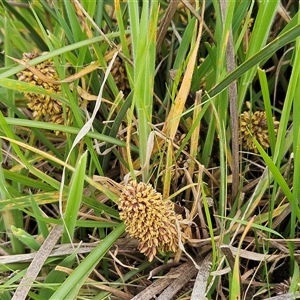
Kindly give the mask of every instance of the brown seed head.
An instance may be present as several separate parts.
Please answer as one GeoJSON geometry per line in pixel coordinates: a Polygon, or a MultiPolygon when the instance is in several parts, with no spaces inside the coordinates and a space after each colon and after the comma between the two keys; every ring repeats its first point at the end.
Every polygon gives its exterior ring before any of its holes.
{"type": "Polygon", "coordinates": [[[176,226],[176,220],[180,220],[180,216],[175,215],[174,204],[170,201],[165,201],[162,199],[162,195],[152,188],[152,185],[141,182],[139,183],[133,181],[124,188],[121,194],[119,208],[121,210],[120,217],[124,222],[126,226],[126,230],[132,238],[136,238],[139,242],[139,251],[147,256],[148,260],[152,261],[158,250],[175,252],[178,248],[178,236],[176,226]]]}
{"type": "Polygon", "coordinates": [[[125,95],[129,94],[130,88],[130,86],[126,72],[126,70],[124,62],[118,57],[116,57],[116,58],[113,65],[111,73],[117,86],[119,90],[123,91],[125,94],[125,95]]]}
{"type": "MultiPolygon", "coordinates": [[[[29,101],[28,106],[33,112],[33,116],[35,119],[39,119],[53,123],[62,124],[64,120],[63,109],[61,102],[45,94],[39,94],[28,92],[24,95],[29,101]]],[[[25,70],[17,74],[18,80],[26,82],[36,86],[42,87],[48,91],[48,93],[52,93],[61,94],[61,85],[51,82],[45,81],[34,74],[30,70],[25,69],[25,70]]],[[[51,60],[47,60],[33,67],[50,80],[59,81],[59,78],[54,64],[51,60]]],[[[32,59],[40,56],[36,51],[31,53],[25,53],[23,56],[23,61],[27,62],[32,59]]],[[[70,109],[66,108],[67,117],[70,109]]]]}
{"type": "MultiPolygon", "coordinates": [[[[254,137],[261,145],[265,149],[269,148],[270,144],[268,131],[267,122],[266,112],[262,111],[257,111],[253,113],[249,111],[246,111],[241,114],[239,118],[240,122],[239,141],[242,146],[244,150],[253,150],[256,154],[258,151],[253,141],[254,137]]],[[[277,134],[278,126],[279,122],[273,117],[273,122],[274,126],[275,134],[277,134]]]]}

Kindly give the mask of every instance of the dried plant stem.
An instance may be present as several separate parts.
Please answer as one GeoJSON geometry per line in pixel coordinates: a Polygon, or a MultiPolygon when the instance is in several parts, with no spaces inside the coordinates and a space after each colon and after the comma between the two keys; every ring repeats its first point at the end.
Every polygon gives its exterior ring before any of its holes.
{"type": "MultiPolygon", "coordinates": [[[[238,111],[237,94],[237,90],[236,81],[233,81],[229,86],[230,111],[231,132],[232,156],[232,202],[233,202],[238,193],[239,187],[239,156],[238,133],[238,111]]],[[[234,71],[235,67],[234,49],[233,40],[232,29],[230,29],[228,37],[228,41],[226,49],[226,60],[228,74],[234,71]]],[[[222,17],[224,23],[225,18],[227,1],[224,0],[220,1],[222,17]]]]}

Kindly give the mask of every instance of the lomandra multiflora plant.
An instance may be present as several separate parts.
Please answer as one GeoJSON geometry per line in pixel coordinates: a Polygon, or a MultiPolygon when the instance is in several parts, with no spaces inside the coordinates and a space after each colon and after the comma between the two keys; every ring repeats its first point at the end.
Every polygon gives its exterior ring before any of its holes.
{"type": "Polygon", "coordinates": [[[152,261],[157,252],[158,251],[169,252],[175,252],[178,248],[178,236],[176,222],[181,220],[181,216],[176,214],[174,210],[174,205],[171,201],[162,199],[162,195],[153,188],[151,184],[146,184],[142,182],[138,183],[134,180],[124,187],[120,197],[119,209],[121,210],[120,217],[124,222],[126,226],[126,230],[132,238],[136,238],[139,242],[138,248],[140,252],[145,254],[149,261],[152,261]]]}

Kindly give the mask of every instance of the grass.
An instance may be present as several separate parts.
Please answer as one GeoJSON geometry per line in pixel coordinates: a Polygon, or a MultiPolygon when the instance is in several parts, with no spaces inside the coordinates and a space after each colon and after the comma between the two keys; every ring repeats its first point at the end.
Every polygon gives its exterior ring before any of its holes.
{"type": "Polygon", "coordinates": [[[219,1],[99,1],[4,1],[0,1],[0,147],[0,299],[150,299],[156,295],[160,299],[200,299],[241,299],[267,299],[280,293],[297,292],[299,279],[298,253],[300,181],[299,80],[299,45],[300,23],[297,3],[285,1],[233,1],[220,5],[219,1]],[[177,253],[158,253],[152,263],[137,250],[137,241],[127,235],[118,208],[121,193],[131,179],[151,184],[166,199],[175,203],[175,211],[183,217],[177,226],[180,237],[177,253]],[[265,112],[265,119],[256,124],[268,139],[269,147],[264,147],[261,137],[248,123],[247,131],[256,148],[248,150],[235,135],[241,135],[241,112],[265,112]],[[49,99],[59,107],[60,117],[51,123],[51,113],[35,118],[28,104],[30,94],[39,99],[49,99]],[[164,277],[169,271],[174,274],[184,269],[185,279],[164,277]],[[39,54],[24,62],[23,54],[35,52],[39,54]],[[17,80],[29,72],[34,80],[17,80]],[[57,73],[58,80],[50,76],[51,68],[57,73]],[[38,69],[44,63],[49,70],[38,69]],[[33,84],[40,78],[42,85],[33,84]]]}

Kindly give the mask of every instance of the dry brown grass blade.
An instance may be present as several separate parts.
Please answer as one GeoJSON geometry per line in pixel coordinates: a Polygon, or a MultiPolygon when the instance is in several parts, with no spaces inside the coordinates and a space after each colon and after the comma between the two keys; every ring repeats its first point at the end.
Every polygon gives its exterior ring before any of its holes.
{"type": "MultiPolygon", "coordinates": [[[[179,126],[180,121],[180,117],[184,111],[185,105],[188,95],[190,91],[192,77],[195,66],[197,55],[198,50],[202,33],[202,27],[200,23],[197,39],[195,43],[194,48],[190,57],[185,74],[184,75],[182,83],[174,102],[171,108],[169,115],[168,115],[164,125],[163,132],[171,141],[173,141],[179,126]]],[[[168,198],[169,194],[169,188],[170,182],[169,178],[171,177],[171,170],[170,165],[172,164],[167,164],[166,169],[166,173],[164,183],[164,187],[163,196],[168,198]]],[[[168,156],[172,153],[173,147],[173,143],[169,142],[168,144],[168,148],[167,152],[168,156]]]]}
{"type": "MultiPolygon", "coordinates": [[[[290,15],[288,11],[282,4],[281,2],[278,7],[277,12],[287,23],[289,23],[291,19],[290,15]]],[[[291,4],[294,1],[289,1],[289,3],[286,7],[288,8],[291,4]]]]}
{"type": "Polygon", "coordinates": [[[26,299],[27,295],[31,288],[31,286],[34,282],[40,271],[44,263],[49,256],[53,248],[62,234],[63,227],[60,225],[56,225],[50,233],[35,256],[27,270],[26,274],[25,274],[20,283],[12,299],[13,300],[21,300],[26,299]]]}
{"type": "MultiPolygon", "coordinates": [[[[186,266],[185,267],[181,272],[180,276],[173,281],[160,295],[157,299],[160,300],[168,300],[175,296],[181,288],[185,287],[186,284],[196,275],[198,271],[193,263],[194,262],[189,262],[190,264],[186,266]],[[184,274],[184,276],[181,275],[184,274]]],[[[198,265],[201,263],[201,259],[197,259],[195,260],[198,265]]]]}
{"type": "MultiPolygon", "coordinates": [[[[100,242],[95,242],[93,243],[80,243],[80,247],[78,243],[74,243],[73,245],[69,244],[58,245],[54,247],[54,248],[51,252],[48,257],[56,257],[70,255],[74,253],[74,246],[76,249],[76,253],[81,254],[90,253],[100,242]]],[[[130,238],[120,238],[111,248],[112,251],[117,248],[119,253],[129,253],[138,252],[138,241],[130,238]]],[[[6,265],[14,263],[20,263],[31,262],[35,257],[38,253],[25,253],[27,254],[6,255],[0,256],[0,265],[6,265]]]]}
{"type": "Polygon", "coordinates": [[[163,193],[163,198],[167,198],[170,194],[170,184],[172,181],[172,172],[171,168],[173,160],[174,155],[173,142],[172,144],[171,140],[167,140],[167,145],[168,145],[167,149],[166,158],[166,163],[165,168],[166,168],[164,176],[163,193]]]}
{"type": "Polygon", "coordinates": [[[40,71],[33,66],[26,62],[17,58],[9,57],[9,58],[18,63],[21,65],[25,66],[31,72],[39,78],[45,82],[54,84],[69,83],[74,81],[94,71],[100,67],[100,63],[98,62],[93,62],[83,69],[81,70],[77,73],[63,80],[54,80],[45,75],[40,71]]]}
{"type": "MultiPolygon", "coordinates": [[[[132,300],[138,300],[142,299],[145,300],[149,300],[153,298],[153,296],[158,294],[162,291],[168,286],[170,287],[172,283],[172,282],[176,282],[176,285],[178,283],[180,287],[179,289],[184,285],[181,285],[182,279],[182,274],[187,274],[190,270],[193,274],[194,275],[189,278],[191,278],[197,273],[197,269],[195,268],[193,263],[191,261],[187,261],[189,262],[184,263],[175,269],[173,269],[160,279],[159,279],[145,289],[134,297],[132,300]],[[175,280],[173,279],[176,278],[175,280]]],[[[171,297],[169,298],[158,298],[159,300],[164,299],[171,299],[171,297]]]]}
{"type": "MultiPolygon", "coordinates": [[[[198,122],[195,129],[192,134],[191,136],[190,145],[190,157],[192,158],[196,158],[199,150],[199,140],[200,132],[201,122],[198,122]]],[[[195,104],[195,108],[193,112],[193,124],[194,126],[194,122],[200,113],[202,109],[201,104],[201,99],[202,91],[197,91],[199,92],[196,92],[195,104]]],[[[191,178],[193,178],[193,174],[195,170],[196,162],[195,160],[191,159],[189,161],[188,168],[188,172],[191,178]]],[[[187,190],[186,195],[186,199],[190,199],[190,190],[187,190]]],[[[199,166],[198,166],[198,168],[203,168],[199,166]]]]}
{"type": "Polygon", "coordinates": [[[22,60],[9,56],[8,56],[10,59],[20,64],[21,65],[25,66],[31,72],[39,78],[45,82],[50,83],[57,84],[61,82],[59,81],[53,80],[45,75],[34,67],[35,66],[32,66],[26,62],[22,60]]]}
{"type": "MultiPolygon", "coordinates": [[[[240,182],[239,177],[239,155],[238,132],[239,129],[238,122],[237,84],[234,80],[229,86],[229,91],[230,111],[231,133],[232,157],[232,162],[231,166],[232,174],[232,204],[238,194],[240,182]]],[[[235,70],[235,61],[234,46],[233,39],[232,28],[230,28],[229,32],[224,33],[228,36],[228,42],[226,48],[226,58],[227,72],[230,73],[235,70]]],[[[227,1],[223,0],[220,3],[222,15],[223,22],[225,21],[225,17],[227,9],[227,1]]]]}
{"type": "Polygon", "coordinates": [[[159,293],[163,290],[169,285],[172,280],[173,276],[180,276],[178,273],[177,269],[173,269],[166,275],[162,278],[156,281],[141,292],[135,296],[132,300],[138,300],[142,299],[145,300],[149,300],[153,298],[153,295],[155,295],[159,293]]]}
{"type": "Polygon", "coordinates": [[[193,290],[191,297],[191,300],[199,300],[206,299],[205,296],[206,288],[210,272],[211,267],[212,257],[211,255],[208,255],[203,261],[200,266],[200,270],[198,272],[195,282],[193,290]]]}
{"type": "MultiPolygon", "coordinates": [[[[199,164],[195,158],[197,158],[197,154],[199,150],[199,141],[201,122],[197,122],[199,123],[196,125],[195,129],[192,133],[190,141],[190,149],[188,157],[189,157],[188,164],[188,170],[187,170],[190,177],[191,178],[193,178],[194,171],[203,167],[199,164]],[[195,167],[197,163],[198,167],[195,167]]],[[[193,116],[192,121],[189,126],[191,127],[195,124],[194,122],[201,111],[202,110],[201,103],[201,99],[202,91],[197,91],[199,92],[196,92],[195,104],[195,108],[193,112],[193,116]]],[[[186,199],[190,199],[190,196],[191,190],[187,190],[185,196],[186,199]]]]}
{"type": "MultiPolygon", "coordinates": [[[[289,254],[270,254],[270,255],[258,253],[253,251],[243,250],[245,249],[239,249],[239,257],[248,259],[253,261],[257,261],[262,262],[260,261],[265,261],[269,262],[284,258],[289,256],[289,254]]],[[[231,246],[229,246],[230,251],[235,255],[238,253],[238,248],[231,246]]],[[[299,257],[299,254],[295,254],[296,257],[299,257]]]]}
{"type": "Polygon", "coordinates": [[[177,131],[182,113],[183,113],[188,94],[189,94],[191,85],[192,77],[195,66],[198,50],[202,33],[202,27],[200,23],[197,39],[195,43],[194,48],[190,57],[182,82],[181,86],[175,99],[174,103],[171,108],[169,115],[168,115],[164,125],[163,132],[170,140],[173,140],[177,131]]]}
{"type": "Polygon", "coordinates": [[[89,14],[80,3],[78,0],[72,0],[72,2],[76,10],[77,15],[83,24],[87,34],[91,39],[93,36],[93,34],[91,30],[90,31],[90,27],[86,21],[87,20],[89,21],[98,33],[102,36],[104,40],[111,48],[115,48],[117,47],[114,42],[108,39],[106,35],[100,28],[89,14]]]}
{"type": "MultiPolygon", "coordinates": [[[[37,253],[25,253],[27,254],[8,255],[4,256],[0,256],[0,263],[1,265],[5,265],[15,263],[23,263],[32,261],[35,257],[36,257],[37,253]]],[[[66,255],[70,255],[75,252],[74,251],[74,247],[70,245],[64,245],[54,250],[50,253],[48,257],[56,257],[66,255]]],[[[76,251],[80,254],[89,253],[95,248],[94,244],[90,245],[90,244],[83,247],[81,247],[76,251]]],[[[76,244],[73,245],[76,246],[76,244]]]]}
{"type": "Polygon", "coordinates": [[[166,11],[163,18],[162,17],[161,23],[158,30],[157,39],[157,49],[159,50],[163,41],[169,26],[174,15],[176,11],[178,4],[180,0],[170,0],[170,2],[166,11]]]}
{"type": "Polygon", "coordinates": [[[297,294],[292,293],[288,293],[286,294],[280,295],[264,299],[267,300],[289,300],[300,299],[300,293],[295,293],[297,294]]]}
{"type": "MultiPolygon", "coordinates": [[[[190,1],[185,0],[181,0],[181,1],[190,11],[197,19],[200,23],[203,23],[203,26],[205,30],[208,34],[210,38],[213,42],[215,44],[216,44],[215,37],[214,39],[214,34],[212,32],[209,28],[204,21],[203,16],[200,16],[196,10],[193,7],[190,1]]],[[[205,3],[203,1],[202,6],[203,7],[205,7],[205,3]]]]}
{"type": "Polygon", "coordinates": [[[229,265],[231,270],[235,269],[234,268],[234,259],[233,254],[230,248],[230,246],[226,245],[221,245],[220,248],[223,253],[224,254],[229,265]]]}
{"type": "MultiPolygon", "coordinates": [[[[31,72],[39,78],[45,82],[54,84],[69,83],[73,82],[98,69],[101,68],[100,62],[98,61],[91,62],[90,64],[82,69],[78,72],[62,80],[54,80],[45,75],[33,66],[32,67],[29,63],[19,59],[12,57],[8,57],[21,65],[25,66],[31,72]]],[[[110,61],[115,53],[117,51],[121,50],[121,45],[116,45],[116,47],[108,53],[105,57],[105,61],[110,61]]],[[[128,38],[128,42],[130,43],[130,41],[128,38]]],[[[127,61],[129,60],[126,57],[127,61]]]]}

